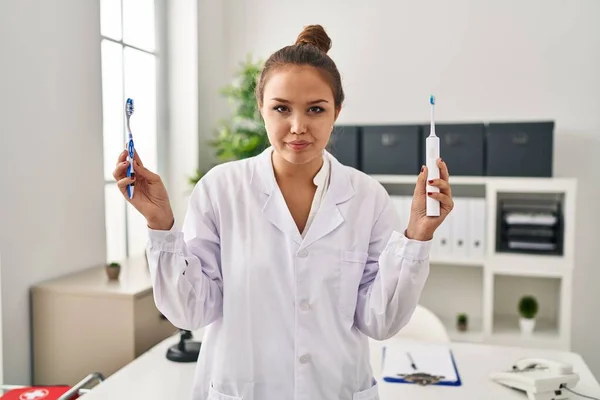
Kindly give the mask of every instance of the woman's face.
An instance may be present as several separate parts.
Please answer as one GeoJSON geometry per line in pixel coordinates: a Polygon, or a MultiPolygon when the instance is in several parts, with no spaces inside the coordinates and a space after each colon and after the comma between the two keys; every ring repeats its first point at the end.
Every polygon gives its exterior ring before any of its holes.
{"type": "Polygon", "coordinates": [[[322,156],[322,152],[329,140],[334,124],[339,112],[335,107],[332,89],[328,83],[314,67],[306,66],[288,66],[272,72],[265,85],[261,113],[264,120],[270,143],[281,157],[288,162],[294,164],[304,164],[322,156]]]}

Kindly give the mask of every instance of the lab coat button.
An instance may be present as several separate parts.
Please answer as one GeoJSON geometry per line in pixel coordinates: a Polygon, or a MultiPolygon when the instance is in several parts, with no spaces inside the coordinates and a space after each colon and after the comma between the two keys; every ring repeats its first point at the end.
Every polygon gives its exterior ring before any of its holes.
{"type": "Polygon", "coordinates": [[[300,306],[303,311],[307,311],[310,310],[310,304],[306,301],[302,301],[300,305],[300,306]]]}
{"type": "Polygon", "coordinates": [[[301,362],[299,363],[305,364],[309,362],[310,360],[310,355],[306,354],[302,355],[299,360],[301,362]]]}
{"type": "Polygon", "coordinates": [[[308,256],[308,252],[304,249],[298,252],[298,257],[304,258],[308,256]]]}
{"type": "Polygon", "coordinates": [[[175,240],[175,236],[171,234],[170,234],[166,236],[166,241],[169,242],[174,242],[175,240]]]}

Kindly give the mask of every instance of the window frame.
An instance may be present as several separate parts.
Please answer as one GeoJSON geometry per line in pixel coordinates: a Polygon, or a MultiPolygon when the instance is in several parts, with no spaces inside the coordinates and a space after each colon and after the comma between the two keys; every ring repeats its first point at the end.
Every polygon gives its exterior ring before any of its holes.
{"type": "MultiPolygon", "coordinates": [[[[104,35],[100,32],[99,46],[106,40],[119,45],[123,56],[121,61],[122,79],[122,89],[125,94],[126,77],[125,72],[125,49],[130,48],[154,56],[156,64],[156,140],[157,171],[153,171],[161,175],[166,175],[167,171],[168,147],[168,104],[167,100],[168,92],[168,59],[167,54],[168,33],[167,18],[168,12],[166,0],[153,0],[155,10],[155,43],[154,50],[150,51],[124,42],[123,33],[123,4],[125,0],[120,0],[121,10],[120,24],[121,28],[121,38],[118,40],[104,35]]],[[[125,251],[124,258],[130,258],[132,254],[130,246],[129,232],[130,228],[129,215],[131,209],[127,201],[124,201],[124,247],[125,251]]],[[[105,198],[108,190],[118,190],[116,180],[105,178],[103,185],[105,198]]],[[[105,221],[106,247],[106,261],[111,262],[108,249],[109,235],[105,221]]],[[[126,136],[126,118],[123,118],[122,124],[123,144],[125,150],[126,136]]],[[[106,221],[108,206],[105,202],[104,211],[106,221]]],[[[123,98],[123,105],[126,99],[123,98]]]]}

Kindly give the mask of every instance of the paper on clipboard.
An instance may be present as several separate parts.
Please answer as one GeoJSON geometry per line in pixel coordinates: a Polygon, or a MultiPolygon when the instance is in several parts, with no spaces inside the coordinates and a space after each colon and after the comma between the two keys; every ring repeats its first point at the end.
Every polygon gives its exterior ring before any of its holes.
{"type": "Polygon", "coordinates": [[[449,346],[433,343],[397,342],[386,346],[384,356],[382,369],[384,380],[391,381],[402,381],[408,376],[412,376],[416,374],[424,374],[438,378],[433,380],[440,383],[455,384],[460,384],[460,378],[449,346]],[[413,362],[416,368],[412,367],[413,362]]]}

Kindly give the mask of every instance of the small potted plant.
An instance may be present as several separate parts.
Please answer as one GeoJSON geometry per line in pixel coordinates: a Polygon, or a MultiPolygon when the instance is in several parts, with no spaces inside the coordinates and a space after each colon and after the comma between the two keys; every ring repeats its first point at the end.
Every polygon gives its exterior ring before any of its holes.
{"type": "Polygon", "coordinates": [[[121,266],[118,262],[112,262],[106,266],[106,271],[107,275],[110,280],[117,280],[119,277],[121,266]]]}
{"type": "Polygon", "coordinates": [[[537,314],[539,308],[538,303],[535,297],[528,295],[522,297],[519,302],[518,309],[520,316],[520,320],[519,320],[521,332],[526,335],[530,335],[533,331],[535,326],[535,318],[537,314]]]}
{"type": "Polygon", "coordinates": [[[458,331],[465,332],[468,328],[468,317],[466,313],[459,313],[457,317],[457,327],[458,331]]]}

